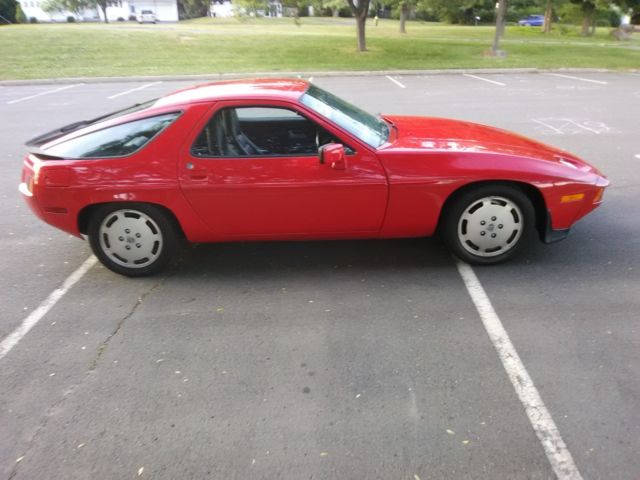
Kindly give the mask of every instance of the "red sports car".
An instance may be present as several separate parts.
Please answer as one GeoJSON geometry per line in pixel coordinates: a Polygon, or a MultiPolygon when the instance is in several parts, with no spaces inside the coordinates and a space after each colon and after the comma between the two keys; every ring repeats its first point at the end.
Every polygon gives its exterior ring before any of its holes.
{"type": "Polygon", "coordinates": [[[294,79],[260,79],[219,82],[188,88],[147,103],[92,120],[75,123],[30,140],[19,189],[35,214],[52,225],[77,236],[86,235],[96,256],[113,271],[134,277],[159,272],[171,259],[183,238],[191,242],[212,242],[258,240],[386,238],[430,236],[438,230],[454,254],[469,263],[489,264],[507,260],[535,231],[545,243],[565,237],[573,223],[600,205],[608,181],[597,169],[569,153],[507,131],[456,120],[410,116],[371,115],[306,81],[294,79]]]}

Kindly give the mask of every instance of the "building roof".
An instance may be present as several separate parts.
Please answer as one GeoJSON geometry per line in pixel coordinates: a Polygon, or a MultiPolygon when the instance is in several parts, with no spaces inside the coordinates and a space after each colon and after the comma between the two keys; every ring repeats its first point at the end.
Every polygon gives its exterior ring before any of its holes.
{"type": "Polygon", "coordinates": [[[163,106],[212,101],[247,99],[271,99],[296,100],[306,91],[310,84],[306,80],[286,78],[265,78],[261,79],[246,79],[215,82],[193,86],[172,93],[159,99],[155,106],[163,106]]]}

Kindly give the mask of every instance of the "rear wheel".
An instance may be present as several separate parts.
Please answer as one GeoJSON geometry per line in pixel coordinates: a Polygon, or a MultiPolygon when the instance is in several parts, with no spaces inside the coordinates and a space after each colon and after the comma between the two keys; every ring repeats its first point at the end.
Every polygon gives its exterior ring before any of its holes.
{"type": "Polygon", "coordinates": [[[156,206],[143,204],[138,205],[114,204],[103,206],[96,210],[90,221],[88,231],[90,244],[94,253],[105,266],[116,273],[134,277],[154,274],[163,269],[175,255],[178,245],[176,229],[172,220],[164,210],[156,206]]]}
{"type": "Polygon", "coordinates": [[[446,242],[454,254],[463,260],[475,264],[492,264],[502,262],[512,257],[531,236],[534,230],[535,214],[531,201],[520,189],[506,185],[482,185],[458,196],[444,213],[443,233],[446,242]]]}

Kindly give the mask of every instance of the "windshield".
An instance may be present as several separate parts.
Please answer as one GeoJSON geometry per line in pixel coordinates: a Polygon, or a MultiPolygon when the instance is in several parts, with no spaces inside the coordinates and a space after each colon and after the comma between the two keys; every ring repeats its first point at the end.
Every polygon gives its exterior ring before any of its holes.
{"type": "Polygon", "coordinates": [[[382,120],[354,106],[330,93],[312,85],[300,99],[302,103],[321,115],[344,129],[372,147],[377,148],[387,141],[389,133],[389,126],[382,120]]]}

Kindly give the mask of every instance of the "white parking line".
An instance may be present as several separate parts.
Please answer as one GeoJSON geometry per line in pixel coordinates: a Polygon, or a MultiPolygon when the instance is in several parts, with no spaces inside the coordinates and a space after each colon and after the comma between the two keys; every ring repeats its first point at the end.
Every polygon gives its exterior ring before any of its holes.
{"type": "Polygon", "coordinates": [[[33,95],[12,100],[7,102],[7,104],[13,104],[28,100],[53,93],[73,88],[83,84],[72,84],[74,85],[69,85],[61,87],[55,89],[42,92],[33,95]]]}
{"type": "Polygon", "coordinates": [[[549,75],[563,78],[577,80],[581,81],[594,83],[598,84],[607,85],[608,83],[609,82],[603,81],[590,79],[579,77],[561,74],[555,73],[546,73],[546,75],[549,75]]]}
{"type": "Polygon", "coordinates": [[[506,86],[506,84],[501,82],[496,81],[482,77],[471,74],[464,74],[462,75],[467,77],[472,78],[486,82],[500,86],[506,86]]]}
{"type": "Polygon", "coordinates": [[[387,75],[386,78],[387,78],[401,88],[404,89],[407,87],[400,82],[392,77],[387,75]]]}
{"type": "Polygon", "coordinates": [[[92,255],[64,281],[62,285],[51,293],[35,310],[31,312],[13,332],[0,342],[0,360],[9,353],[12,349],[46,314],[84,275],[90,269],[94,266],[97,261],[96,257],[92,255]]]}
{"type": "Polygon", "coordinates": [[[561,130],[540,120],[535,119],[531,119],[535,122],[538,123],[543,126],[552,130],[559,134],[563,134],[565,133],[561,130]]]}
{"type": "Polygon", "coordinates": [[[545,451],[547,457],[556,475],[559,480],[582,480],[581,475],[555,423],[541,398],[539,393],[528,373],[481,284],[472,268],[466,263],[456,260],[457,269],[477,310],[510,380],[520,400],[524,407],[530,422],[545,451]]]}
{"type": "Polygon", "coordinates": [[[155,85],[162,83],[162,81],[156,81],[134,88],[115,94],[106,98],[111,99],[112,99],[137,91],[142,90],[155,85]]]}

